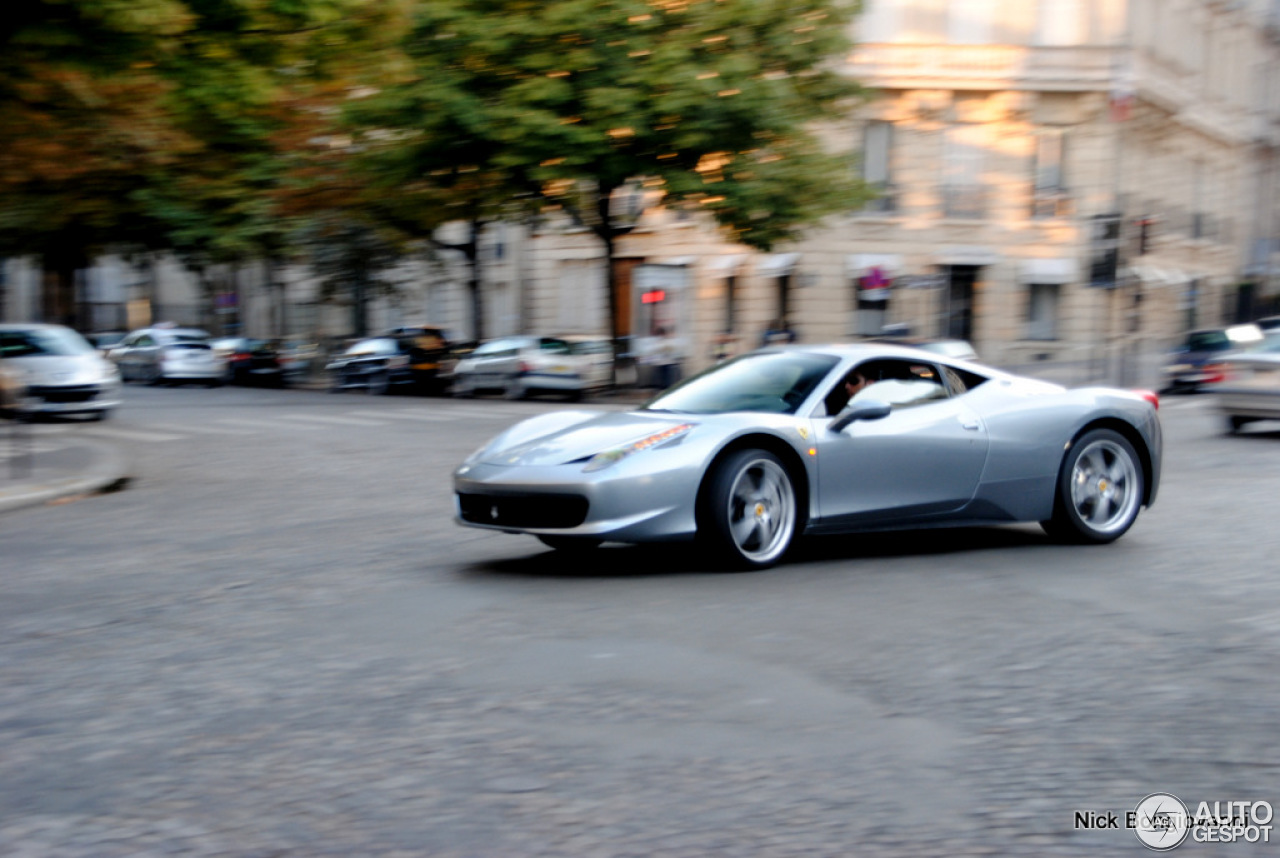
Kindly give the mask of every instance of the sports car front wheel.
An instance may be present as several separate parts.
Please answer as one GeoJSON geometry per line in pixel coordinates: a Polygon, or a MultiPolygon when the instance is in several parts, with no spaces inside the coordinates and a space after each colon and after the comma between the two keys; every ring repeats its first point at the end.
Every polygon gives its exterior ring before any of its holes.
{"type": "Polygon", "coordinates": [[[789,548],[794,538],[798,522],[797,501],[793,482],[785,466],[775,455],[763,450],[752,449],[736,452],[720,463],[713,474],[707,488],[704,522],[708,530],[704,535],[718,554],[736,568],[758,569],[770,566],[779,561],[789,548]]]}
{"type": "Polygon", "coordinates": [[[1080,437],[1067,452],[1060,471],[1053,518],[1041,524],[1050,535],[1076,542],[1107,544],[1123,535],[1137,518],[1144,493],[1143,471],[1137,454],[1132,445],[1119,433],[1105,429],[1095,429],[1080,437]]]}

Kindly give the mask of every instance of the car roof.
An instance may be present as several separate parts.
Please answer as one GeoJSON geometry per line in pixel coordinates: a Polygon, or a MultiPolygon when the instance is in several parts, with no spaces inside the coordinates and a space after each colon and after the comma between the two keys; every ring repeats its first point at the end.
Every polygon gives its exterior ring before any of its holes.
{"type": "Polygon", "coordinates": [[[0,330],[11,331],[70,329],[68,326],[52,323],[32,322],[14,322],[10,323],[0,323],[0,330]]]}
{"type": "Polygon", "coordinates": [[[855,343],[805,344],[791,344],[772,346],[757,350],[762,352],[791,351],[827,354],[839,357],[856,359],[876,357],[897,357],[936,360],[940,359],[967,362],[960,359],[914,347],[892,343],[878,342],[860,342],[855,343]]]}

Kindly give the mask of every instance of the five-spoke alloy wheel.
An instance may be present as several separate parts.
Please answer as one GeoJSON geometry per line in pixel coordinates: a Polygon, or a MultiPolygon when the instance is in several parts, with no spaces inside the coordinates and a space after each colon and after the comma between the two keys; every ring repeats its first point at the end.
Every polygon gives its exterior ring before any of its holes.
{"type": "Polygon", "coordinates": [[[1133,446],[1120,434],[1108,429],[1096,429],[1086,433],[1075,441],[1065,456],[1059,477],[1053,519],[1042,524],[1051,535],[1079,542],[1106,543],[1113,541],[1126,532],[1137,518],[1144,496],[1143,469],[1133,446]]]}
{"type": "Polygon", "coordinates": [[[797,497],[793,481],[785,465],[773,454],[763,450],[751,449],[736,452],[719,464],[707,488],[705,511],[708,537],[720,554],[736,568],[765,568],[778,562],[790,547],[795,536],[799,518],[797,497]]]}

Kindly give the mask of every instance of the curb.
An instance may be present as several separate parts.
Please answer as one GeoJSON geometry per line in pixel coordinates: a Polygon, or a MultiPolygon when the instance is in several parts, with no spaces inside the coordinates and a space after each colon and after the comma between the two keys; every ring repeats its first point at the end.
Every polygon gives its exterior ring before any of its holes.
{"type": "Polygon", "coordinates": [[[36,480],[11,488],[0,487],[0,513],[46,504],[57,500],[105,493],[123,489],[131,479],[129,465],[124,455],[116,447],[92,441],[82,439],[77,441],[75,446],[86,447],[94,450],[95,464],[77,476],[58,478],[45,481],[36,480]]]}

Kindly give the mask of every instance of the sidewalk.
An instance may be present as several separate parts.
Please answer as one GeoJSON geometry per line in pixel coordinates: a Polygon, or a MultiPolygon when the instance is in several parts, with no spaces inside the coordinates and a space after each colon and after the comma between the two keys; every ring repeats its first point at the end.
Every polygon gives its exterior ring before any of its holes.
{"type": "Polygon", "coordinates": [[[91,495],[122,488],[130,478],[129,463],[116,447],[94,440],[71,438],[51,449],[40,438],[20,436],[25,427],[0,424],[0,513],[61,500],[91,495]]]}

